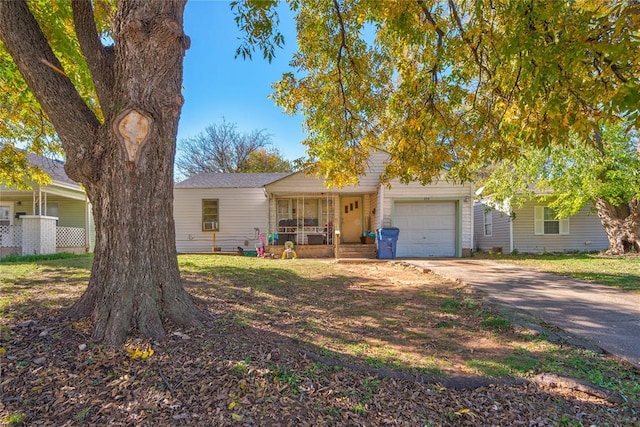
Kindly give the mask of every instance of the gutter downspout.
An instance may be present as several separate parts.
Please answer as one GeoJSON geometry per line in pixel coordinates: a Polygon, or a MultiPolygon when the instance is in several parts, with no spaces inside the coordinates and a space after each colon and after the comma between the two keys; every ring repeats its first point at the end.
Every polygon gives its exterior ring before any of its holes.
{"type": "Polygon", "coordinates": [[[513,234],[513,213],[512,208],[510,208],[509,219],[509,228],[510,248],[510,253],[513,253],[514,249],[513,234]]]}
{"type": "MultiPolygon", "coordinates": [[[[384,210],[384,202],[385,198],[384,193],[385,188],[384,185],[380,184],[380,201],[379,212],[379,216],[377,220],[378,224],[378,228],[383,228],[384,226],[384,217],[386,213],[384,210]]],[[[376,247],[377,245],[377,240],[379,239],[376,239],[376,247]]]]}
{"type": "Polygon", "coordinates": [[[91,249],[91,242],[90,229],[91,231],[90,223],[91,219],[90,210],[90,203],[85,192],[85,253],[89,253],[91,249]]]}
{"type": "Polygon", "coordinates": [[[470,256],[473,256],[474,252],[475,244],[474,237],[475,239],[474,226],[474,214],[473,216],[474,210],[474,202],[472,199],[470,202],[470,209],[471,213],[470,218],[470,231],[471,229],[470,236],[470,256]]]}

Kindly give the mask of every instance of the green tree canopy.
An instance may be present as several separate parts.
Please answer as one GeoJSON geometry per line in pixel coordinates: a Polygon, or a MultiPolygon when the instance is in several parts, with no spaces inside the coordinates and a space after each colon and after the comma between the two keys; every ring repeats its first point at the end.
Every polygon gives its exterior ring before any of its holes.
{"type": "MultiPolygon", "coordinates": [[[[64,152],[55,130],[48,116],[28,86],[13,59],[0,40],[0,108],[2,120],[0,120],[0,142],[3,160],[0,164],[0,182],[10,186],[23,187],[31,182],[44,183],[49,182],[46,174],[29,163],[26,156],[30,153],[49,155],[53,157],[64,157],[64,152]]],[[[43,58],[42,63],[68,78],[77,89],[79,94],[98,117],[103,121],[94,85],[85,58],[81,52],[75,30],[71,2],[54,0],[30,0],[29,5],[30,9],[46,37],[53,52],[59,60],[59,66],[43,58]]],[[[110,25],[115,13],[115,2],[106,0],[94,1],[95,20],[97,31],[105,38],[110,38],[111,32],[110,25]]]]}
{"type": "Polygon", "coordinates": [[[514,160],[504,160],[492,169],[488,178],[484,182],[483,194],[489,194],[498,204],[507,201],[512,205],[520,206],[537,194],[551,192],[550,205],[558,215],[565,217],[577,214],[588,202],[603,198],[614,204],[619,205],[640,198],[640,157],[637,134],[628,134],[622,126],[614,126],[603,131],[599,147],[584,143],[573,136],[565,146],[552,149],[523,148],[521,157],[514,160]]]}
{"type": "Polygon", "coordinates": [[[577,214],[586,205],[596,209],[610,241],[609,254],[621,254],[631,250],[640,250],[639,228],[640,224],[640,155],[637,132],[631,131],[623,123],[608,127],[597,133],[596,143],[586,144],[575,134],[562,146],[552,148],[522,147],[518,158],[503,160],[491,168],[485,181],[483,194],[491,197],[493,202],[501,204],[507,202],[512,206],[517,206],[542,194],[547,194],[548,203],[561,218],[577,214]]]}
{"type": "Polygon", "coordinates": [[[291,172],[295,169],[292,162],[284,158],[279,150],[275,148],[262,147],[255,150],[250,153],[244,167],[244,172],[291,172]]]}

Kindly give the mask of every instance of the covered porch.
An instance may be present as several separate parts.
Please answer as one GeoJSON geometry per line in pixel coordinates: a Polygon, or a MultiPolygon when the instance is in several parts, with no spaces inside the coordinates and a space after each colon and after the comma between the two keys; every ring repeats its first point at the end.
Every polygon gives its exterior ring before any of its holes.
{"type": "Polygon", "coordinates": [[[269,194],[269,212],[268,251],[277,256],[281,255],[286,242],[293,242],[298,256],[306,258],[349,257],[376,258],[375,240],[367,236],[367,231],[372,232],[371,227],[376,224],[375,218],[377,193],[343,194],[336,192],[310,193],[290,193],[280,192],[269,194]]]}
{"type": "Polygon", "coordinates": [[[94,238],[91,223],[90,205],[84,193],[75,188],[63,188],[58,187],[39,187],[33,190],[27,191],[0,188],[0,257],[11,255],[22,255],[45,254],[60,252],[84,253],[92,251],[94,238]]]}

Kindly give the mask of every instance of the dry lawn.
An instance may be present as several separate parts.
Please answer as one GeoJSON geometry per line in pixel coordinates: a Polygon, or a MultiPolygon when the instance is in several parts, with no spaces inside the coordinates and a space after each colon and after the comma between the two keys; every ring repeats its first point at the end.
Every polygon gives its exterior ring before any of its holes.
{"type": "Polygon", "coordinates": [[[595,366],[610,366],[606,381],[628,394],[638,382],[637,372],[613,359],[562,343],[554,343],[526,328],[520,328],[461,285],[399,263],[349,264],[309,260],[288,261],[222,256],[185,256],[180,258],[184,282],[201,308],[213,316],[204,329],[192,330],[169,329],[167,340],[158,343],[132,338],[125,347],[113,349],[91,342],[89,321],[71,322],[60,318],[63,308],[83,292],[90,261],[54,261],[23,265],[0,265],[0,396],[0,419],[8,425],[187,425],[192,426],[245,425],[405,425],[409,426],[484,425],[633,425],[638,423],[633,402],[624,402],[629,396],[577,382],[559,381],[560,388],[540,380],[539,373],[554,372],[588,379],[595,366]],[[585,362],[595,364],[587,370],[580,371],[585,362]]]}

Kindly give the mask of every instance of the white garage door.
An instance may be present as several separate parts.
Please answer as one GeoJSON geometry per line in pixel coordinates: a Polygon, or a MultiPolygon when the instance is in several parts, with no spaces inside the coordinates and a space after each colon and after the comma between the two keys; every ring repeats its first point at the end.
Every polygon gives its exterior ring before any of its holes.
{"type": "Polygon", "coordinates": [[[395,202],[394,226],[399,228],[400,232],[397,245],[396,257],[452,257],[456,255],[456,202],[395,202]]]}

